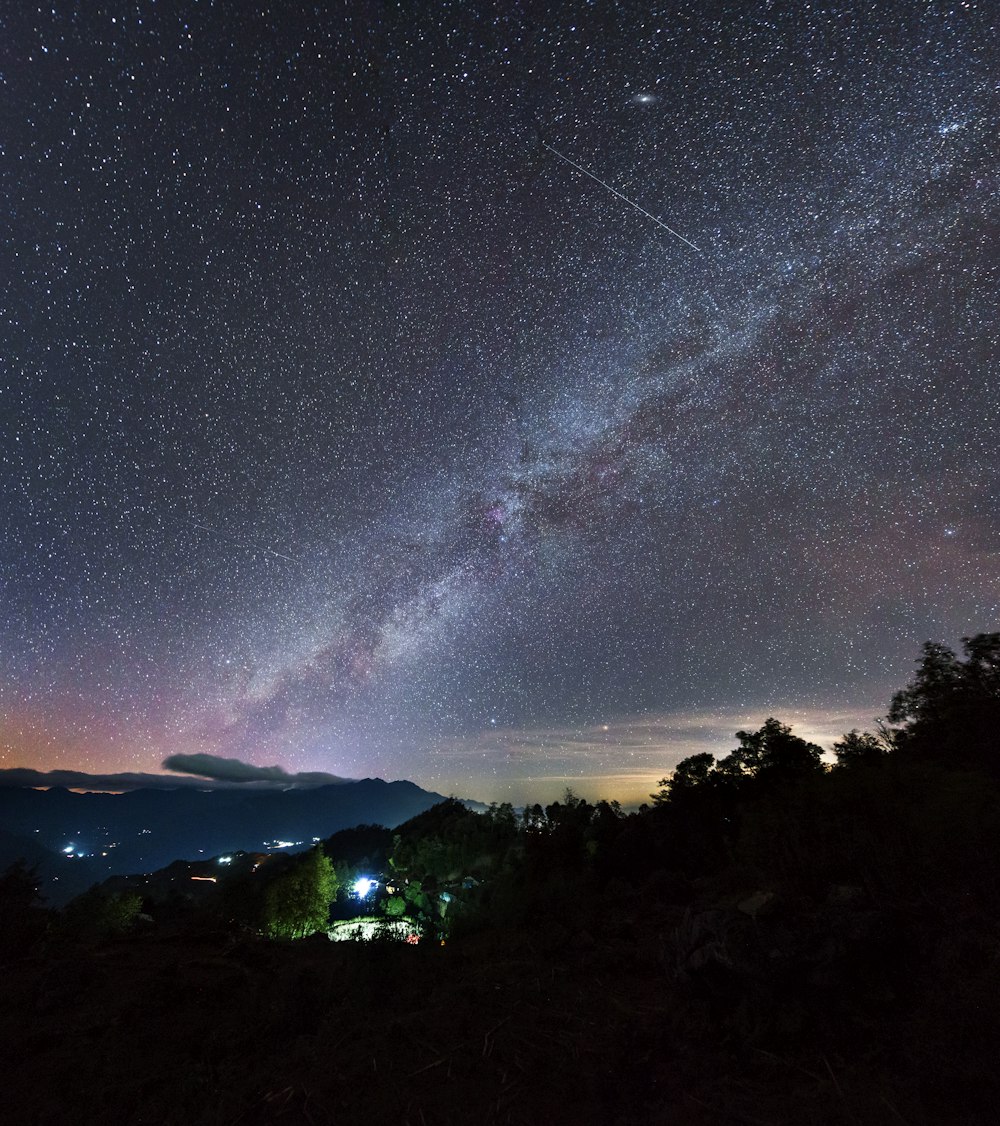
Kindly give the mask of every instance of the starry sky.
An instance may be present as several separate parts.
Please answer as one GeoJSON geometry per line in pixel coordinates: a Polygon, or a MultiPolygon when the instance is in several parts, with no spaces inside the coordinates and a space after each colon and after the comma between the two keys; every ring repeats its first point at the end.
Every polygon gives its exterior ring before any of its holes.
{"type": "Polygon", "coordinates": [[[0,12],[0,209],[0,767],[155,772],[168,755],[212,755],[290,771],[397,778],[483,800],[550,800],[570,784],[580,794],[640,801],[684,754],[732,749],[734,731],[774,714],[823,744],[881,714],[910,676],[920,643],[1000,628],[1000,383],[999,372],[1000,10],[981,2],[376,3],[327,5],[166,2],[59,3],[0,12]]]}

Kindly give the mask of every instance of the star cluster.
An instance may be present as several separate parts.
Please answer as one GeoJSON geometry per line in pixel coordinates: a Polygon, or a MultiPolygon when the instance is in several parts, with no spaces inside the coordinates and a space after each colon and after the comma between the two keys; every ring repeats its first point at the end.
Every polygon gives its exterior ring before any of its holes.
{"type": "Polygon", "coordinates": [[[998,234],[1000,71],[996,14],[988,3],[773,4],[350,5],[346,8],[141,2],[22,8],[2,14],[4,229],[0,288],[0,766],[153,771],[168,754],[213,754],[300,771],[400,777],[482,798],[547,799],[565,786],[633,801],[692,749],[727,749],[728,731],[774,712],[815,738],[871,721],[908,677],[919,642],[996,629],[1000,614],[1000,430],[998,234]]]}

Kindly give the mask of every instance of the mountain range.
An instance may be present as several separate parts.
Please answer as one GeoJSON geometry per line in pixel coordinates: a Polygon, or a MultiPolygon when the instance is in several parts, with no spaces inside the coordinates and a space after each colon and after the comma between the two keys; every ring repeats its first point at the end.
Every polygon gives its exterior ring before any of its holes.
{"type": "MultiPolygon", "coordinates": [[[[139,789],[124,793],[76,792],[58,786],[46,789],[0,786],[0,869],[20,857],[37,866],[48,902],[56,906],[108,876],[155,871],[178,859],[200,859],[239,850],[255,852],[302,849],[340,830],[362,824],[379,824],[391,828],[444,800],[444,796],[403,780],[368,779],[304,788],[139,789]]],[[[469,808],[485,809],[481,803],[468,801],[469,808]]]]}

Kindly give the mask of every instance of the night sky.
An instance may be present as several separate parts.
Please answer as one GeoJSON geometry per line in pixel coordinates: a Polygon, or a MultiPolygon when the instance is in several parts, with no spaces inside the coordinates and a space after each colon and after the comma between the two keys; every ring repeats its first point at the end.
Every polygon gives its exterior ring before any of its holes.
{"type": "Polygon", "coordinates": [[[298,771],[397,778],[483,800],[549,800],[569,785],[582,794],[639,801],[683,755],[733,747],[733,732],[774,714],[822,743],[885,712],[891,692],[908,682],[921,643],[1000,628],[1000,156],[1000,12],[994,3],[346,4],[143,3],[6,5],[0,18],[0,207],[0,767],[155,772],[169,754],[205,753],[298,771]]]}

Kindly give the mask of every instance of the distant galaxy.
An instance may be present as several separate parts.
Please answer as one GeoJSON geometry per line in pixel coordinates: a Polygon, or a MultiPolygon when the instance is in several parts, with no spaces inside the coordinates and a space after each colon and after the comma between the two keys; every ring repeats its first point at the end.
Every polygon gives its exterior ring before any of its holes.
{"type": "Polygon", "coordinates": [[[397,778],[483,800],[549,801],[563,790],[636,802],[686,753],[731,750],[733,732],[773,714],[821,743],[874,720],[909,678],[921,643],[1000,629],[1000,419],[998,234],[1000,28],[990,3],[777,6],[771,3],[385,7],[236,6],[142,1],[123,8],[14,6],[3,15],[6,179],[0,331],[0,768],[156,773],[171,756],[211,755],[294,774],[397,778]]]}

